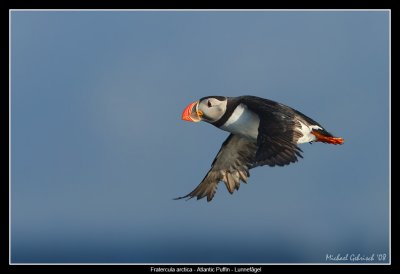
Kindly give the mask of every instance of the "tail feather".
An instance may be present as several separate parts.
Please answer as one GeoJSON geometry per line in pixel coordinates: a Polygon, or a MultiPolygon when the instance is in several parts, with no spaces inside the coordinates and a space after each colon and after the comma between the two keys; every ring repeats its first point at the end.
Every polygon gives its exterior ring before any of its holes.
{"type": "Polygon", "coordinates": [[[322,142],[337,145],[341,145],[344,143],[344,139],[339,137],[335,137],[326,131],[324,130],[312,130],[311,133],[312,134],[316,137],[316,141],[318,142],[322,142]]]}

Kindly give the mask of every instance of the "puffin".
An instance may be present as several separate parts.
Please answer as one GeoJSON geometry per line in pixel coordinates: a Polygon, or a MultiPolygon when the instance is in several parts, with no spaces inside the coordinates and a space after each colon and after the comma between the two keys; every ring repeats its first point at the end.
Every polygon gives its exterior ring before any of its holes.
{"type": "Polygon", "coordinates": [[[250,175],[249,170],[256,167],[267,165],[272,167],[289,165],[298,161],[298,157],[303,159],[302,152],[298,145],[304,143],[319,142],[341,146],[344,142],[343,138],[335,137],[317,122],[300,112],[286,105],[267,99],[248,95],[239,97],[207,96],[189,104],[182,113],[182,119],[191,122],[197,122],[204,121],[222,130],[231,133],[224,142],[212,163],[211,168],[197,187],[190,193],[174,200],[195,198],[199,199],[206,197],[208,202],[212,201],[217,189],[218,182],[223,182],[230,194],[239,189],[241,181],[246,184],[250,175]]]}

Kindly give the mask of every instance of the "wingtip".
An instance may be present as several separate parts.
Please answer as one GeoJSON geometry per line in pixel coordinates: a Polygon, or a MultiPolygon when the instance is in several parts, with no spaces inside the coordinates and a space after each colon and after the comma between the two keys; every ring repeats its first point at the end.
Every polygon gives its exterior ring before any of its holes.
{"type": "MultiPolygon", "coordinates": [[[[173,199],[173,200],[177,200],[186,199],[185,201],[187,201],[195,197],[197,198],[197,200],[203,199],[206,196],[192,196],[188,194],[188,195],[180,197],[174,198],[173,199]]],[[[214,195],[210,196],[207,196],[207,202],[211,202],[213,200],[214,196],[214,195]]]]}
{"type": "Polygon", "coordinates": [[[194,197],[191,197],[187,195],[185,196],[174,198],[172,199],[175,200],[179,200],[187,198],[186,201],[194,197]]]}

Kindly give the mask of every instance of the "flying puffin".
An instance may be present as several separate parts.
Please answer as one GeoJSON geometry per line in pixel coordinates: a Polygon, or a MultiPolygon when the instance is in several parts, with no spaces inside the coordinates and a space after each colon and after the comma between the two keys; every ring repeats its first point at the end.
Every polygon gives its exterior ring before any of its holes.
{"type": "Polygon", "coordinates": [[[206,197],[209,203],[213,198],[217,189],[217,185],[220,181],[224,182],[228,191],[233,195],[234,189],[238,190],[241,182],[247,183],[248,176],[250,178],[249,170],[258,166],[268,165],[272,167],[288,165],[297,161],[297,157],[302,157],[298,144],[309,142],[322,142],[336,145],[343,144],[344,140],[329,133],[317,122],[298,111],[275,101],[253,96],[226,97],[222,96],[207,96],[188,105],[182,113],[182,119],[187,121],[194,122],[204,121],[231,133],[222,145],[212,164],[210,169],[200,184],[191,192],[185,196],[176,198],[177,199],[197,197],[198,200],[206,197]]]}

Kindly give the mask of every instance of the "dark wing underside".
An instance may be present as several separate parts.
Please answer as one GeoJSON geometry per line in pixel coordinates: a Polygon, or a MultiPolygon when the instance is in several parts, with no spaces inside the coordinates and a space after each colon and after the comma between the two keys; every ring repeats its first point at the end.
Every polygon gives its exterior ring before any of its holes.
{"type": "MultiPolygon", "coordinates": [[[[276,165],[281,166],[296,162],[298,157],[302,158],[301,154],[302,150],[297,145],[297,140],[303,135],[295,129],[300,126],[299,122],[297,121],[302,114],[291,108],[273,101],[257,97],[249,96],[244,96],[239,98],[240,102],[244,104],[252,111],[258,114],[260,119],[260,123],[258,133],[257,144],[258,148],[256,154],[253,167],[265,165],[274,166],[276,165]]],[[[306,118],[313,122],[317,123],[304,115],[303,114],[304,119],[306,118]]]]}
{"type": "Polygon", "coordinates": [[[188,198],[189,199],[195,197],[199,199],[206,197],[208,202],[212,200],[217,189],[217,185],[220,181],[224,182],[228,190],[231,194],[240,187],[240,182],[242,181],[246,183],[248,177],[250,176],[249,171],[253,164],[257,149],[257,145],[250,140],[236,135],[231,134],[225,141],[213,162],[211,168],[200,184],[190,193],[187,195],[176,199],[188,198]]]}

